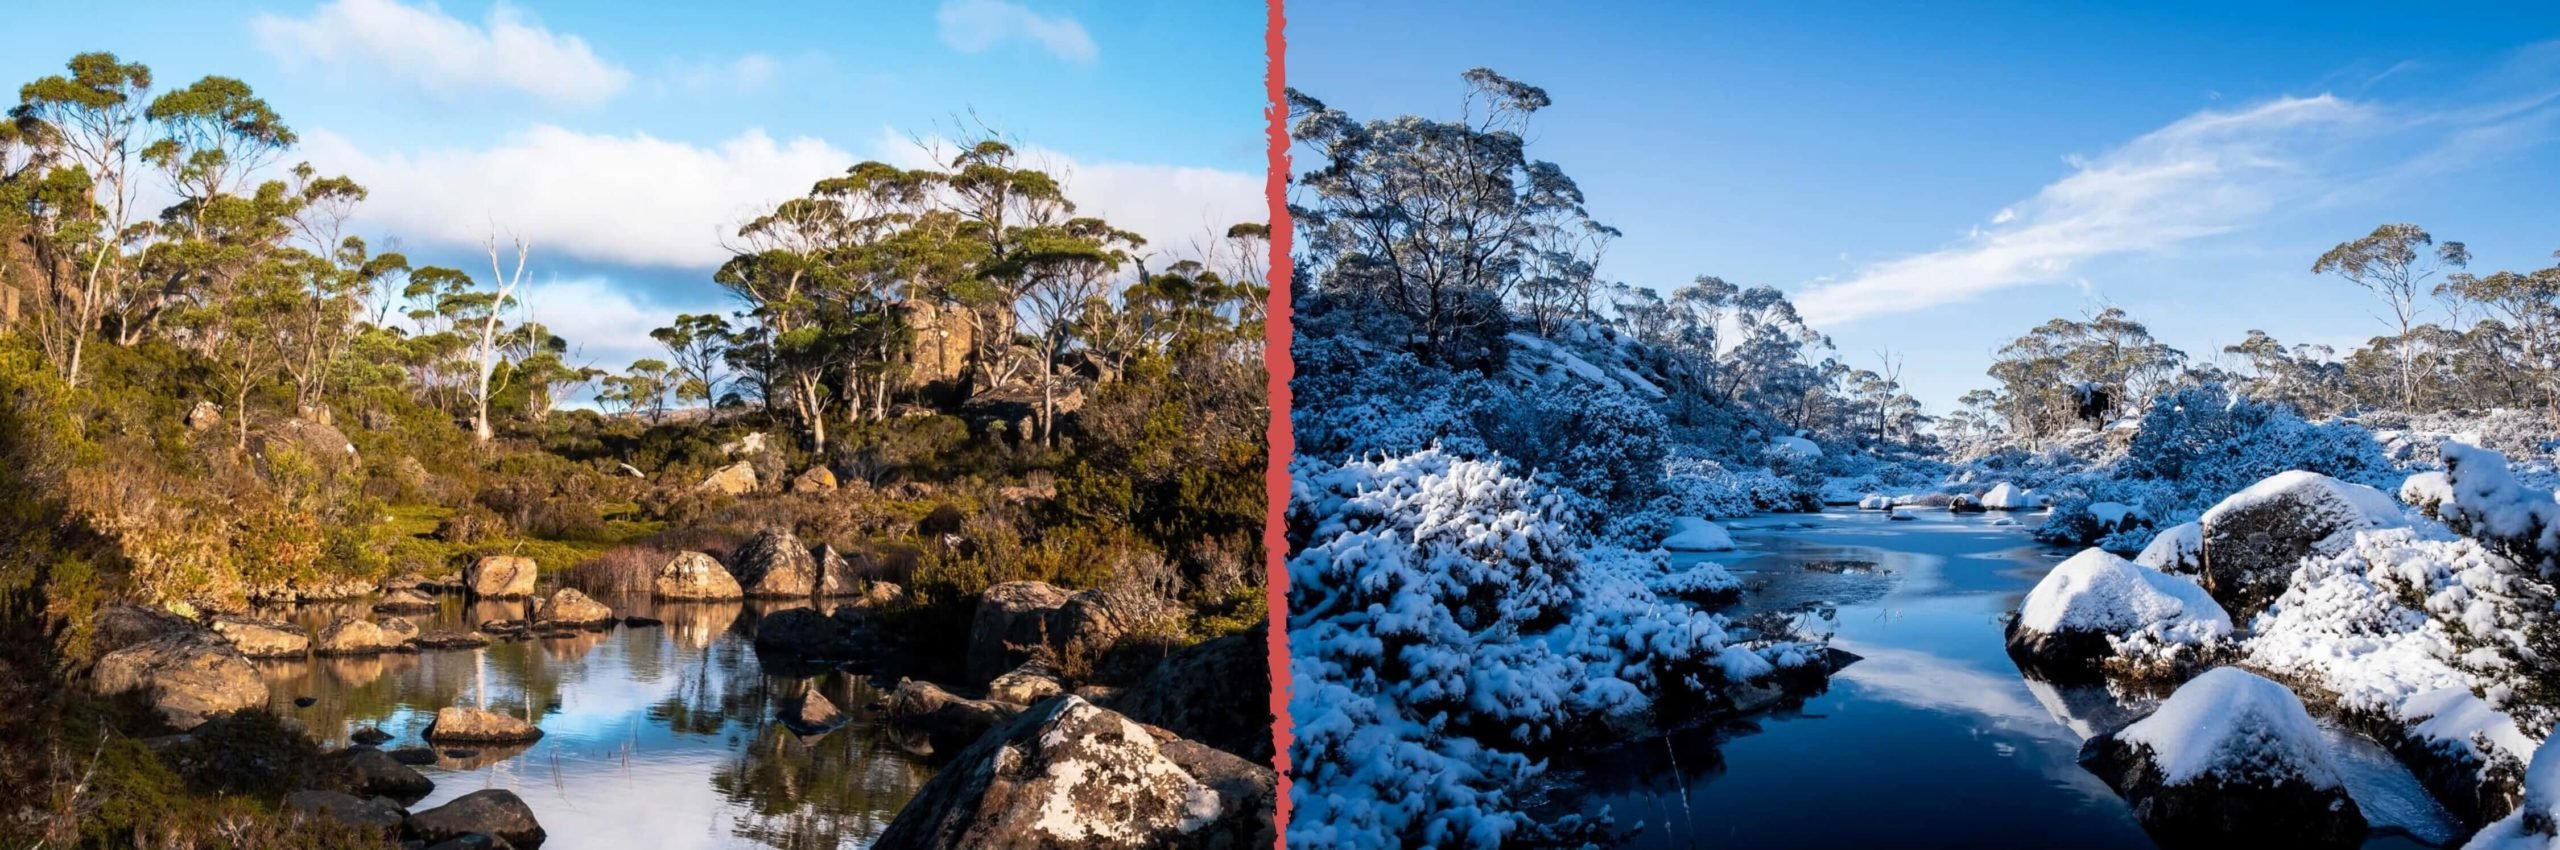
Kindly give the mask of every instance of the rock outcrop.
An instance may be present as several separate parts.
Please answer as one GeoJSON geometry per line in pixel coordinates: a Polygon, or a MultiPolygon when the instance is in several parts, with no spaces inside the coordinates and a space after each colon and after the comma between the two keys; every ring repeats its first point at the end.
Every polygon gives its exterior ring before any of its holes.
{"type": "Polygon", "coordinates": [[[1067,684],[1064,673],[1055,665],[1045,660],[1034,659],[995,678],[988,686],[988,700],[1026,706],[1067,692],[1067,684]]]}
{"type": "Polygon", "coordinates": [[[1273,846],[1276,837],[1272,817],[1276,779],[1269,768],[1154,730],[1076,697],[1052,701],[1013,720],[962,751],[952,764],[925,784],[873,846],[879,850],[921,850],[925,848],[1075,848],[1082,850],[1173,848],[1240,850],[1273,846]]]}
{"type": "Polygon", "coordinates": [[[470,707],[449,706],[438,710],[424,737],[432,741],[487,743],[514,743],[534,741],[542,736],[542,731],[531,723],[509,716],[470,707]]]}
{"type": "Polygon", "coordinates": [[[536,563],[527,557],[504,555],[492,555],[480,558],[465,570],[464,582],[469,593],[475,597],[497,599],[530,598],[535,593],[538,574],[536,563]]]}
{"type": "Polygon", "coordinates": [[[1144,723],[1259,764],[1271,763],[1272,749],[1267,620],[1242,633],[1206,641],[1173,653],[1142,681],[1112,698],[1106,706],[1144,723]]]}
{"type": "Polygon", "coordinates": [[[825,493],[836,491],[839,486],[838,480],[832,471],[824,466],[814,466],[794,477],[789,484],[789,492],[797,494],[825,493]]]}
{"type": "Polygon", "coordinates": [[[689,551],[677,555],[661,568],[653,584],[654,594],[661,599],[713,601],[729,601],[744,598],[742,588],[730,572],[715,559],[705,553],[689,551]]]}
{"type": "Polygon", "coordinates": [[[968,678],[980,682],[988,681],[1032,658],[1032,648],[1048,645],[1052,639],[1056,612],[1067,603],[1069,593],[1045,582],[1017,581],[994,585],[984,592],[975,611],[965,661],[968,678]]]}
{"type": "Polygon", "coordinates": [[[733,496],[744,495],[756,491],[758,484],[754,463],[747,461],[739,461],[715,471],[697,485],[696,490],[706,492],[714,491],[733,496]]]}
{"type": "Polygon", "coordinates": [[[141,692],[164,722],[181,732],[195,728],[213,717],[266,704],[270,692],[253,667],[236,649],[200,634],[175,634],[109,652],[98,660],[92,671],[92,685],[102,696],[141,692]]]}

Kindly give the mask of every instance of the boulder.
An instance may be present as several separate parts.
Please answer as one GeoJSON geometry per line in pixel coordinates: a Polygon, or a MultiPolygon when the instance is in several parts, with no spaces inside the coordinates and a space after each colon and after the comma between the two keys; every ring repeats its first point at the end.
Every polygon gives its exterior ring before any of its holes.
{"type": "Polygon", "coordinates": [[[184,419],[185,425],[190,431],[203,432],[219,426],[223,422],[219,406],[207,400],[199,400],[189,410],[184,419]]]}
{"type": "Polygon", "coordinates": [[[819,566],[809,549],[801,544],[787,526],[767,526],[759,531],[739,548],[733,559],[735,577],[748,597],[809,599],[817,592],[819,581],[819,566]]]}
{"type": "Polygon", "coordinates": [[[1046,645],[1052,637],[1055,614],[1068,600],[1069,593],[1045,582],[1018,581],[998,584],[986,589],[975,610],[966,657],[966,672],[972,681],[988,681],[1031,658],[1030,648],[1046,645]]]}
{"type": "Polygon", "coordinates": [[[422,634],[412,641],[412,645],[421,649],[459,649],[485,647],[492,642],[489,636],[477,631],[439,630],[422,634]]]}
{"type": "Polygon", "coordinates": [[[677,555],[661,568],[654,582],[654,593],[658,598],[668,599],[724,601],[742,599],[743,595],[740,585],[725,567],[706,553],[688,551],[677,555]]]}
{"type": "Polygon", "coordinates": [[[844,660],[865,654],[866,644],[848,623],[806,607],[797,607],[774,612],[759,619],[754,628],[753,644],[759,651],[805,658],[844,660]]]}
{"type": "Polygon", "coordinates": [[[348,792],[361,796],[390,798],[396,801],[413,802],[432,792],[434,783],[407,764],[372,746],[357,746],[332,754],[330,768],[348,792]]]}
{"type": "Polygon", "coordinates": [[[438,608],[437,600],[413,586],[390,590],[381,597],[373,607],[374,611],[381,613],[409,614],[434,612],[438,608]]]}
{"type": "Polygon", "coordinates": [[[2056,566],[2028,593],[2005,635],[2011,657],[2051,679],[2068,680],[2097,674],[2105,660],[2121,653],[2155,652],[2172,653],[2181,648],[2216,645],[2234,631],[2229,616],[2193,581],[2138,565],[2100,549],[2090,548],[2056,566]]]}
{"type": "Polygon", "coordinates": [[[393,736],[373,726],[366,726],[354,730],[349,737],[354,744],[365,747],[372,747],[391,740],[393,736]]]}
{"type": "Polygon", "coordinates": [[[311,640],[300,627],[281,622],[265,621],[233,616],[217,616],[209,621],[212,633],[249,658],[281,658],[300,657],[306,654],[311,640]]]}
{"type": "Polygon", "coordinates": [[[1727,530],[1722,525],[1697,517],[1680,517],[1674,519],[1672,532],[1660,544],[1663,549],[1674,551],[1729,551],[1737,547],[1727,530]]]}
{"type": "Polygon", "coordinates": [[[812,683],[795,705],[785,710],[780,719],[782,723],[796,733],[806,735],[825,733],[843,725],[848,721],[847,716],[831,701],[826,698],[812,683]]]}
{"type": "Polygon", "coordinates": [[[2397,502],[2377,489],[2295,469],[2272,476],[2216,504],[2200,518],[2200,570],[2202,586],[2235,617],[2245,621],[2281,595],[2294,568],[2305,556],[2337,554],[2351,544],[2356,531],[2406,525],[2397,502]]]}
{"type": "Polygon", "coordinates": [[[839,488],[839,482],[833,472],[824,466],[814,466],[794,477],[789,484],[789,491],[797,494],[834,492],[839,488]]]}
{"type": "Polygon", "coordinates": [[[532,724],[516,718],[471,707],[449,706],[438,710],[424,737],[432,741],[500,743],[530,742],[541,738],[544,732],[532,724]]]}
{"type": "Polygon", "coordinates": [[[455,839],[474,832],[496,837],[518,848],[532,848],[543,842],[547,837],[530,808],[513,792],[502,789],[487,789],[464,795],[437,807],[412,814],[407,821],[407,832],[411,837],[432,843],[455,839]]]}
{"type": "Polygon", "coordinates": [[[1889,509],[1893,504],[1889,496],[1878,493],[1872,493],[1866,495],[1858,501],[1859,510],[1866,510],[1881,511],[1889,509]]]}
{"type": "Polygon", "coordinates": [[[2201,524],[2196,522],[2187,522],[2158,532],[2134,560],[2137,564],[2173,574],[2187,576],[2199,576],[2202,568],[2201,551],[2201,524]]]}
{"type": "Polygon", "coordinates": [[[1983,505],[1979,499],[1967,494],[1958,494],[1949,499],[1948,508],[1951,513],[1958,514],[1978,514],[1987,512],[1987,508],[1983,505]]]}
{"type": "Polygon", "coordinates": [[[475,598],[510,599],[531,597],[534,593],[538,572],[535,562],[526,557],[507,555],[491,555],[480,558],[466,569],[464,579],[466,590],[475,598]]]}
{"type": "Polygon", "coordinates": [[[328,424],[310,419],[290,418],[275,423],[261,431],[252,442],[251,449],[262,463],[272,457],[275,452],[288,449],[317,464],[328,467],[351,463],[358,459],[356,447],[339,430],[328,424]]]}
{"type": "Polygon", "coordinates": [[[399,829],[407,816],[407,812],[394,802],[377,797],[367,798],[336,791],[314,789],[298,791],[286,795],[282,807],[284,811],[302,819],[314,821],[328,821],[358,829],[386,833],[399,829]]]}
{"type": "Polygon", "coordinates": [[[435,764],[438,760],[438,755],[432,748],[421,746],[407,746],[386,751],[386,755],[394,761],[404,765],[415,766],[435,764]]]}
{"type": "Polygon", "coordinates": [[[923,746],[913,748],[927,754],[952,752],[967,745],[1021,710],[1019,706],[985,700],[973,700],[960,697],[928,682],[904,678],[882,703],[882,718],[899,729],[921,734],[923,746]]]}
{"type": "Polygon", "coordinates": [[[2017,487],[2009,482],[2000,482],[1984,493],[1979,499],[1979,503],[1983,508],[1991,510],[2028,510],[2040,506],[2041,500],[2031,492],[2017,487]]]}
{"type": "Polygon", "coordinates": [[[988,686],[988,700],[1026,706],[1067,692],[1065,675],[1056,665],[1042,659],[1034,659],[995,678],[988,686]]]}
{"type": "Polygon", "coordinates": [[[2213,669],[2179,687],[2153,714],[2120,731],[2090,739],[2082,749],[2081,764],[2123,795],[2146,830],[2165,846],[2355,847],[2368,831],[2365,819],[2347,790],[2313,721],[2297,698],[2282,685],[2233,667],[2213,669]]]}
{"type": "MultiPolygon", "coordinates": [[[[817,595],[826,598],[860,596],[864,592],[863,583],[856,571],[856,564],[830,545],[822,545],[816,550],[817,595]]],[[[857,557],[869,558],[866,554],[857,557]]]]}
{"type": "Polygon", "coordinates": [[[719,469],[708,476],[696,487],[697,491],[715,491],[734,496],[744,495],[755,491],[758,484],[754,465],[747,461],[741,461],[719,469]]]}
{"type": "Polygon", "coordinates": [[[1098,658],[1120,642],[1123,637],[1148,624],[1145,602],[1138,596],[1095,589],[1076,592],[1054,614],[1049,629],[1049,649],[1058,658],[1098,658]]]}
{"type": "Polygon", "coordinates": [[[546,625],[586,627],[616,622],[617,616],[613,610],[576,589],[562,588],[555,591],[540,607],[535,616],[537,622],[546,625]]]}
{"type": "Polygon", "coordinates": [[[1067,696],[1014,719],[962,751],[952,764],[926,783],[872,846],[877,850],[921,850],[925,848],[1209,848],[1241,850],[1274,846],[1275,774],[1268,768],[1149,728],[1078,698],[1067,696]]]}
{"type": "Polygon", "coordinates": [[[1267,620],[1241,633],[1206,641],[1173,653],[1143,680],[1108,700],[1106,706],[1144,723],[1259,764],[1271,763],[1272,748],[1267,620]]]}
{"type": "Polygon", "coordinates": [[[163,721],[183,733],[216,716],[266,704],[270,693],[253,665],[234,648],[199,635],[173,635],[112,651],[99,659],[92,670],[92,684],[102,697],[135,692],[143,693],[163,721]]]}
{"type": "Polygon", "coordinates": [[[198,626],[189,619],[167,611],[126,603],[111,603],[101,608],[91,621],[91,649],[102,654],[167,637],[194,634],[198,626]]]}
{"type": "Polygon", "coordinates": [[[722,444],[719,448],[724,457],[750,457],[764,453],[767,449],[767,439],[765,434],[758,432],[748,434],[738,440],[722,444]]]}
{"type": "Polygon", "coordinates": [[[411,620],[401,617],[384,617],[377,624],[387,641],[391,642],[394,649],[408,649],[413,642],[422,637],[421,629],[411,620]]]}
{"type": "Polygon", "coordinates": [[[360,655],[384,652],[398,647],[403,642],[388,635],[382,627],[373,622],[350,616],[340,616],[321,629],[312,641],[313,653],[323,655],[360,655]]]}
{"type": "Polygon", "coordinates": [[[903,600],[905,595],[903,587],[893,582],[875,580],[868,583],[856,605],[866,608],[884,608],[903,600]]]}

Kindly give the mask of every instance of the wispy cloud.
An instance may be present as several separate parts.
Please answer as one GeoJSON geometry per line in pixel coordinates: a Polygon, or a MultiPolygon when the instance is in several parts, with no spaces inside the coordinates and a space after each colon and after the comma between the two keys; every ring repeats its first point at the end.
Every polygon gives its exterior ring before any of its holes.
{"type": "Polygon", "coordinates": [[[259,45],[288,68],[314,64],[336,68],[362,67],[440,95],[490,89],[520,92],[556,102],[591,104],[609,99],[630,83],[630,72],[597,56],[582,38],[553,32],[504,2],[492,6],[480,26],[455,18],[431,2],[413,6],[394,0],[332,0],[300,18],[261,13],[250,22],[259,45]]]}
{"type": "Polygon", "coordinates": [[[982,52],[1010,41],[1030,41],[1062,61],[1088,65],[1098,59],[1098,49],[1083,25],[1066,15],[1045,15],[1018,4],[1001,0],[945,0],[937,15],[940,39],[947,47],[967,53],[982,52]]]}

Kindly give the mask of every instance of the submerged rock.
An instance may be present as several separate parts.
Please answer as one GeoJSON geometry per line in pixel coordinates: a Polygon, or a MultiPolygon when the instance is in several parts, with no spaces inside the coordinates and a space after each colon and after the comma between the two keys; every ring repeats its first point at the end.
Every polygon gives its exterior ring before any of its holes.
{"type": "Polygon", "coordinates": [[[433,791],[434,783],[407,764],[372,746],[356,746],[331,755],[331,769],[343,783],[346,790],[357,795],[386,797],[403,802],[415,802],[433,791]]]}
{"type": "Polygon", "coordinates": [[[956,696],[931,683],[903,678],[883,703],[883,719],[902,730],[920,734],[922,740],[910,742],[909,748],[925,754],[949,753],[976,740],[989,730],[1021,711],[1020,706],[986,700],[972,700],[956,696]]]}
{"type": "Polygon", "coordinates": [[[502,789],[488,789],[464,795],[437,807],[412,814],[407,821],[407,832],[411,837],[430,842],[438,842],[478,833],[494,836],[518,848],[538,847],[547,837],[530,808],[513,792],[502,789]]]}
{"type": "Polygon", "coordinates": [[[349,616],[340,616],[322,628],[313,640],[313,652],[322,655],[361,655],[379,653],[395,649],[403,642],[386,633],[382,627],[373,622],[349,616]]]}
{"type": "Polygon", "coordinates": [[[263,659],[301,657],[309,651],[310,639],[300,627],[286,623],[220,615],[210,620],[211,631],[246,657],[263,659]]]}
{"type": "Polygon", "coordinates": [[[438,710],[424,737],[432,741],[506,743],[527,742],[539,739],[543,733],[539,728],[524,720],[471,707],[449,706],[438,710]]]}
{"type": "Polygon", "coordinates": [[[2182,686],[2151,715],[2116,733],[2095,737],[2084,745],[2080,762],[2125,797],[2145,829],[2164,844],[2191,846],[2353,847],[2363,840],[2368,826],[2331,760],[2317,727],[2299,701],[2285,686],[2236,668],[2214,668],[2182,686]]]}
{"type": "Polygon", "coordinates": [[[2126,653],[2175,653],[2179,648],[2214,645],[2232,634],[2232,621],[2203,589],[2188,579],[2140,566],[2093,547],[2057,565],[2028,593],[2005,635],[2011,656],[2046,675],[2062,679],[2095,674],[2107,658],[2126,653]]]}
{"type": "Polygon", "coordinates": [[[469,593],[475,597],[497,599],[526,598],[535,594],[538,571],[536,563],[529,558],[507,555],[493,555],[480,558],[465,570],[464,583],[469,593]]]}
{"type": "Polygon", "coordinates": [[[1240,850],[1273,846],[1274,773],[1267,767],[1147,727],[1076,697],[1067,697],[1022,715],[968,747],[951,765],[925,784],[874,845],[877,850],[918,850],[922,848],[1131,848],[1212,848],[1240,850]]]}
{"type": "Polygon", "coordinates": [[[390,590],[373,607],[376,612],[401,614],[433,612],[438,607],[436,600],[418,589],[413,587],[390,590]]]}
{"type": "Polygon", "coordinates": [[[2296,564],[2307,556],[2335,554],[2350,545],[2355,531],[2405,525],[2398,503],[2377,489],[2295,469],[2272,476],[2216,504],[2200,518],[2200,584],[2234,616],[2246,620],[2281,595],[2296,564]]]}
{"type": "Polygon", "coordinates": [[[796,707],[787,710],[781,718],[784,725],[796,733],[807,735],[824,733],[844,725],[849,719],[832,701],[828,699],[812,684],[796,702],[796,707]]]}
{"type": "Polygon", "coordinates": [[[92,684],[101,696],[138,692],[144,694],[161,719],[181,733],[199,726],[212,717],[266,704],[270,692],[251,663],[234,648],[200,635],[178,634],[119,649],[100,658],[92,670],[92,684]]]}
{"type": "Polygon", "coordinates": [[[614,623],[617,619],[615,613],[608,607],[575,589],[561,588],[553,593],[538,610],[535,617],[536,622],[545,626],[559,626],[582,627],[614,623]]]}
{"type": "Polygon", "coordinates": [[[847,621],[804,607],[795,607],[766,615],[756,622],[753,639],[754,646],[760,651],[808,659],[846,660],[869,654],[870,645],[847,621]]]}
{"type": "Polygon", "coordinates": [[[717,560],[702,552],[689,551],[678,554],[660,569],[653,586],[655,595],[662,599],[725,601],[742,599],[744,595],[738,581],[717,560]]]}

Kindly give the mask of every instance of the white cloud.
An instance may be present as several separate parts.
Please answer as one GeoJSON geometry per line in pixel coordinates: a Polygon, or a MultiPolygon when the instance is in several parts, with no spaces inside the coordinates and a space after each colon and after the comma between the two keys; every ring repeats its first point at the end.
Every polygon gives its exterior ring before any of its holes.
{"type": "Polygon", "coordinates": [[[749,53],[726,62],[677,62],[670,65],[664,82],[679,90],[696,94],[749,93],[766,89],[782,77],[785,69],[784,61],[763,53],[749,53]]]}
{"type": "Polygon", "coordinates": [[[503,1],[492,5],[480,27],[453,17],[431,2],[413,6],[394,0],[334,0],[297,19],[261,13],[250,24],[261,47],[290,69],[309,63],[335,68],[366,67],[440,95],[488,89],[517,91],[557,102],[598,103],[620,92],[631,80],[630,72],[598,57],[581,37],[553,33],[503,1]]]}
{"type": "Polygon", "coordinates": [[[981,52],[1010,41],[1025,40],[1036,43],[1058,59],[1077,64],[1089,64],[1097,59],[1098,49],[1083,26],[1066,15],[1043,15],[1024,6],[1002,0],[945,0],[937,14],[940,40],[948,47],[967,53],[981,52]]]}
{"type": "Polygon", "coordinates": [[[2108,255],[2170,251],[2190,241],[2241,229],[2281,205],[2313,198],[2326,181],[2337,143],[2375,122],[2376,108],[2325,95],[2274,100],[2235,112],[2198,112],[2097,157],[2066,157],[2072,173],[1998,215],[1954,247],[1863,266],[1842,279],[1815,281],[1795,298],[1809,321],[1820,327],[1967,300],[1998,290],[2025,285],[2068,283],[2081,263],[2108,255]]]}
{"type": "MultiPolygon", "coordinates": [[[[723,243],[743,221],[866,158],[909,167],[942,167],[941,158],[906,138],[884,131],[864,154],[805,136],[780,141],[756,129],[706,147],[650,137],[590,134],[539,125],[490,148],[375,154],[326,129],[307,133],[303,155],[324,171],[348,174],[370,190],[359,215],[382,235],[449,246],[476,246],[492,232],[521,235],[533,244],[536,258],[561,256],[605,265],[710,270],[730,256],[723,243]]],[[[1233,223],[1267,219],[1261,174],[1199,167],[1107,161],[1083,161],[1058,151],[1025,147],[1023,161],[1060,177],[1082,214],[1101,217],[1144,236],[1159,256],[1190,256],[1233,223]]]]}
{"type": "Polygon", "coordinates": [[[602,277],[581,277],[539,280],[528,285],[523,301],[524,316],[544,325],[571,345],[567,361],[574,366],[592,366],[619,372],[637,358],[665,356],[660,344],[649,336],[649,330],[669,324],[678,313],[726,313],[735,307],[706,282],[696,300],[683,303],[643,302],[631,288],[602,277]]]}
{"type": "Polygon", "coordinates": [[[773,202],[804,193],[815,181],[842,171],[859,158],[820,140],[800,136],[781,142],[753,128],[710,147],[649,137],[588,134],[550,126],[537,126],[488,149],[448,149],[375,155],[326,130],[307,133],[304,155],[323,170],[348,174],[371,191],[359,215],[388,235],[449,245],[476,245],[493,231],[517,234],[532,242],[537,259],[549,254],[620,266],[709,269],[729,256],[721,243],[739,224],[773,202]]]}

